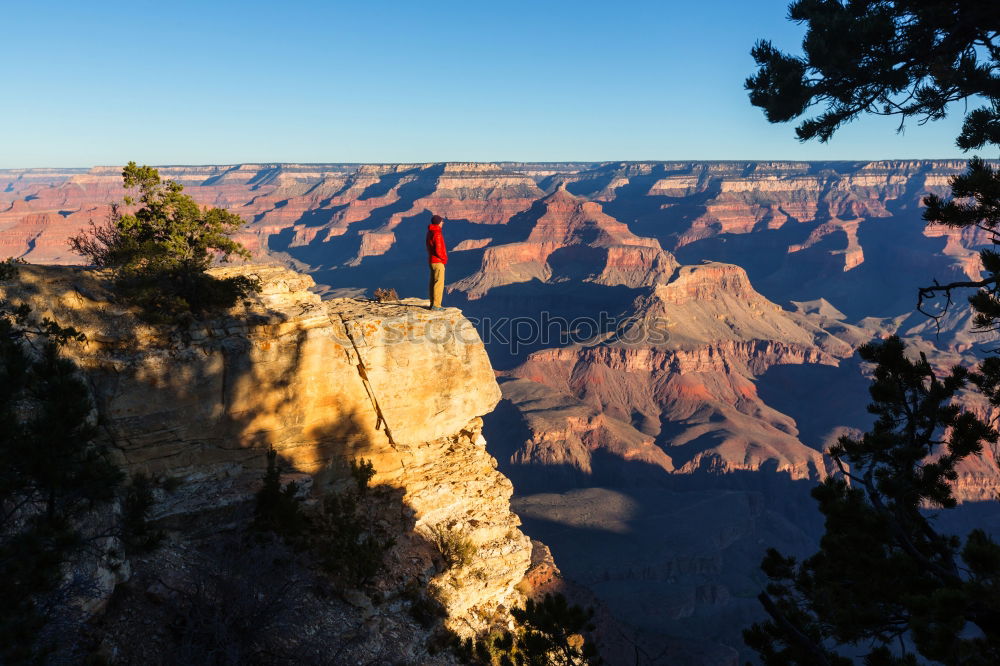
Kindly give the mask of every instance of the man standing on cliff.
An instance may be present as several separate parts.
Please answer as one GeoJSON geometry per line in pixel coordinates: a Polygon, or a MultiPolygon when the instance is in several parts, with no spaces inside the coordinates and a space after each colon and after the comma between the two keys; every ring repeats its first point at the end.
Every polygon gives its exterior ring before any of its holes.
{"type": "Polygon", "coordinates": [[[443,218],[438,215],[433,215],[426,237],[426,246],[428,254],[430,273],[429,290],[430,310],[443,310],[441,306],[445,280],[445,266],[447,262],[447,253],[442,232],[443,218]]]}

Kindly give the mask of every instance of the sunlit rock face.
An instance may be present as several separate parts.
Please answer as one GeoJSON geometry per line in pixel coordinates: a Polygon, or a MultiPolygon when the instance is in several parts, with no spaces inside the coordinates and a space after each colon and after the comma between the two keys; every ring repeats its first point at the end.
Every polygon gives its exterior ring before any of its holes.
{"type": "Polygon", "coordinates": [[[80,269],[26,266],[16,282],[0,288],[0,297],[30,304],[38,317],[47,316],[85,332],[88,342],[68,348],[92,386],[108,440],[125,470],[180,481],[179,489],[154,507],[156,519],[176,522],[193,513],[216,510],[249,498],[258,485],[268,448],[275,449],[286,468],[310,483],[315,494],[349,479],[349,460],[370,459],[376,471],[372,484],[400,490],[399,514],[409,517],[389,557],[390,569],[401,576],[433,569],[432,528],[460,530],[476,545],[477,572],[450,580],[443,598],[453,628],[467,632],[520,598],[515,588],[529,565],[530,544],[510,510],[511,483],[499,473],[482,437],[480,416],[491,411],[501,395],[478,333],[456,308],[434,313],[412,300],[390,305],[350,299],[321,301],[310,278],[280,267],[250,266],[216,270],[219,275],[250,274],[262,279],[262,294],[229,315],[176,330],[148,326],[110,297],[97,273],[80,269]]]}
{"type": "Polygon", "coordinates": [[[623,224],[603,212],[600,204],[573,195],[561,188],[542,198],[513,225],[520,226],[532,225],[524,241],[486,245],[479,270],[468,277],[455,283],[450,289],[472,299],[479,299],[491,290],[508,285],[533,281],[561,281],[577,279],[608,286],[624,285],[632,288],[668,279],[678,264],[671,255],[663,250],[655,239],[636,236],[623,224]]]}
{"type": "MultiPolygon", "coordinates": [[[[770,460],[794,479],[824,478],[828,470],[821,453],[799,442],[794,420],[768,407],[759,397],[752,378],[779,364],[837,364],[839,356],[849,356],[853,352],[850,342],[833,337],[806,317],[785,311],[753,290],[742,268],[721,263],[679,268],[673,281],[656,287],[633,303],[627,325],[610,338],[582,345],[534,352],[509,375],[549,387],[552,400],[575,404],[600,416],[601,422],[588,428],[588,451],[601,450],[632,464],[622,466],[648,475],[650,470],[636,462],[655,465],[673,473],[754,471],[770,460]],[[595,427],[601,428],[601,438],[592,434],[595,427]],[[656,452],[663,458],[654,458],[647,450],[656,452]]],[[[527,389],[517,382],[503,385],[505,396],[523,411],[532,437],[514,455],[516,464],[574,466],[586,474],[594,474],[591,463],[578,455],[562,460],[538,445],[559,431],[535,415],[538,409],[529,403],[527,389]]],[[[566,419],[567,424],[576,424],[580,419],[566,419]]]]}

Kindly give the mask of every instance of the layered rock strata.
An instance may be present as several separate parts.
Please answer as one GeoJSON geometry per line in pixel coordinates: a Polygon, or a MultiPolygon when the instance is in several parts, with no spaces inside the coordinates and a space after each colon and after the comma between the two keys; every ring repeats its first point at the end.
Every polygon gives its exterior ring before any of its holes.
{"type": "Polygon", "coordinates": [[[460,631],[474,630],[520,597],[515,588],[529,566],[531,546],[510,509],[511,483],[496,470],[496,461],[486,451],[479,417],[491,411],[501,396],[479,335],[456,308],[432,313],[413,300],[391,304],[345,299],[324,302],[310,290],[313,280],[283,268],[260,266],[218,269],[219,275],[248,274],[259,276],[264,290],[246,306],[216,320],[195,322],[180,330],[148,326],[104,290],[100,273],[79,269],[32,266],[22,268],[17,282],[0,285],[0,298],[29,303],[37,317],[49,317],[85,332],[88,342],[68,349],[92,385],[105,433],[124,468],[179,485],[154,508],[156,518],[165,522],[248,499],[258,484],[268,448],[274,448],[285,467],[311,483],[314,496],[349,480],[349,461],[362,458],[371,460],[377,473],[371,484],[396,493],[404,529],[389,559],[402,575],[434,573],[433,530],[459,531],[475,548],[475,571],[446,571],[448,595],[442,595],[451,626],[460,631]]]}
{"type": "Polygon", "coordinates": [[[816,479],[825,477],[829,468],[821,453],[799,442],[796,421],[766,405],[758,394],[754,379],[777,364],[835,364],[852,353],[853,329],[837,330],[839,337],[824,329],[831,323],[813,312],[789,312],[764,298],[752,288],[744,270],[734,265],[708,263],[678,268],[671,282],[657,285],[636,299],[624,324],[613,335],[584,344],[534,351],[523,363],[506,374],[518,379],[502,384],[504,395],[522,416],[526,440],[509,456],[512,465],[552,467],[591,476],[597,471],[591,460],[599,451],[603,456],[601,483],[619,483],[671,473],[756,471],[769,462],[794,479],[816,479]]]}

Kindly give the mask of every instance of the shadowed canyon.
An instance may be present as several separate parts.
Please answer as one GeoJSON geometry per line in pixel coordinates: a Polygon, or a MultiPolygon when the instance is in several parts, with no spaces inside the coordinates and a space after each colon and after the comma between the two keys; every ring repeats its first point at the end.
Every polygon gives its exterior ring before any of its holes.
{"type": "MultiPolygon", "coordinates": [[[[757,565],[768,545],[798,556],[812,551],[823,527],[808,489],[833,470],[824,452],[839,435],[868,427],[867,373],[855,349],[873,339],[897,333],[939,366],[973,362],[997,341],[974,331],[966,308],[954,306],[937,322],[915,311],[918,286],[980,276],[978,250],[988,241],[976,232],[924,226],[920,199],[928,193],[947,194],[949,179],[966,168],[959,160],[870,162],[724,162],[425,164],[417,165],[277,164],[160,167],[161,176],[177,181],[201,204],[227,208],[248,223],[235,237],[255,254],[254,263],[277,263],[310,274],[321,299],[371,295],[376,287],[394,288],[402,298],[427,296],[424,236],[431,212],[444,216],[449,256],[445,305],[461,308],[482,338],[503,397],[456,413],[456,421],[411,439],[422,442],[455,435],[479,443],[479,415],[487,450],[514,485],[513,508],[526,535],[547,545],[566,579],[591,590],[617,620],[638,632],[648,663],[682,643],[687,660],[733,664],[746,655],[739,631],[762,614],[755,596],[766,582],[757,565]]],[[[79,264],[66,239],[91,221],[102,222],[122,193],[119,167],[0,170],[0,257],[21,257],[33,264],[79,264]]],[[[982,514],[1000,489],[996,450],[964,463],[955,488],[963,503],[953,529],[966,529],[965,519],[995,530],[1000,520],[982,514]]],[[[424,404],[388,421],[401,432],[425,427],[411,422],[446,409],[428,388],[424,404]]],[[[483,542],[501,542],[509,517],[483,515],[483,542]]],[[[489,480],[466,479],[469,495],[490,484],[505,488],[479,456],[474,458],[489,480]]],[[[499,571],[492,598],[503,599],[515,576],[499,571]]],[[[390,391],[393,368],[378,380],[390,391]]],[[[458,358],[448,372],[463,372],[458,358]]]]}

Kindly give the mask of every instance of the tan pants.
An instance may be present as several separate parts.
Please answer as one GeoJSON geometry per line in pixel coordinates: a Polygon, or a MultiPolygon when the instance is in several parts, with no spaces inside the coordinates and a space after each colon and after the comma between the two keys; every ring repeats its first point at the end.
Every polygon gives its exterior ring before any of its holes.
{"type": "Polygon", "coordinates": [[[445,265],[440,263],[430,263],[429,296],[431,307],[440,307],[442,302],[445,280],[445,265]]]}

